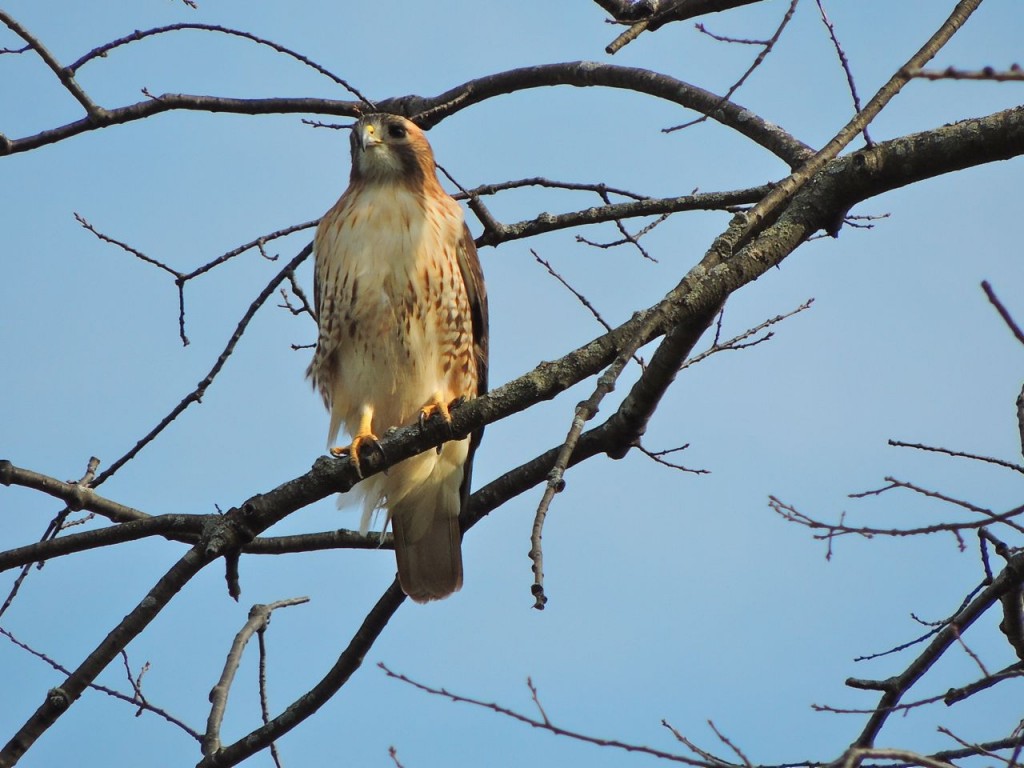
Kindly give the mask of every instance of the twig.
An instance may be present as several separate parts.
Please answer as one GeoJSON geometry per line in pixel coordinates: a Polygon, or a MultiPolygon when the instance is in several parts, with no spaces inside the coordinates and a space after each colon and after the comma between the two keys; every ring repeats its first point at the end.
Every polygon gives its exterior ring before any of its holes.
{"type": "Polygon", "coordinates": [[[965,458],[978,461],[989,463],[1009,469],[1024,474],[1024,466],[993,457],[989,457],[970,453],[916,443],[910,443],[898,440],[888,439],[888,445],[895,447],[902,447],[944,454],[953,457],[965,458]]]}
{"type": "MultiPolygon", "coordinates": [[[[947,735],[963,747],[972,750],[975,755],[982,756],[982,755],[999,760],[1003,760],[999,756],[978,744],[972,744],[960,738],[947,728],[940,726],[937,729],[939,733],[947,735]]],[[[1007,768],[1014,768],[1014,764],[1009,761],[1003,761],[1007,763],[1007,768]]]]}
{"type": "Polygon", "coordinates": [[[483,185],[452,195],[457,200],[469,199],[476,197],[492,195],[500,191],[510,190],[533,186],[576,191],[591,191],[602,195],[607,194],[613,194],[637,200],[648,200],[651,197],[601,183],[562,182],[540,177],[532,177],[510,181],[483,185]]]}
{"type": "Polygon", "coordinates": [[[95,58],[104,57],[115,48],[153,36],[175,31],[190,30],[210,31],[243,38],[271,48],[306,65],[335,82],[361,101],[372,106],[372,102],[346,81],[300,53],[267,39],[259,37],[251,33],[218,25],[191,23],[178,23],[141,31],[137,30],[131,34],[117,39],[93,49],[78,59],[67,68],[73,74],[82,66],[95,58]]]}
{"type": "Polygon", "coordinates": [[[735,764],[721,758],[706,750],[698,746],[686,737],[666,720],[662,718],[661,725],[670,731],[677,740],[705,761],[710,766],[715,766],[719,768],[734,768],[735,764]]]}
{"type": "Polygon", "coordinates": [[[1019,64],[1014,63],[1006,70],[998,70],[990,65],[978,70],[960,70],[951,66],[941,70],[929,70],[921,69],[914,73],[914,77],[929,80],[977,80],[1003,82],[1024,81],[1024,71],[1019,64]]]}
{"type": "Polygon", "coordinates": [[[244,314],[220,355],[206,376],[152,429],[143,437],[126,453],[114,462],[95,479],[94,486],[98,486],[134,457],[154,439],[187,408],[194,403],[200,402],[203,396],[228,360],[256,312],[261,307],[268,297],[274,293],[281,282],[287,278],[287,274],[292,271],[308,257],[311,252],[311,246],[307,245],[266,285],[244,314]]]}
{"type": "Polygon", "coordinates": [[[981,0],[960,0],[948,18],[920,49],[890,78],[861,111],[820,150],[789,176],[778,183],[755,207],[745,214],[745,220],[743,229],[731,243],[734,253],[748,242],[773,218],[783,202],[789,199],[813,177],[877,116],[921,67],[933,58],[980,5],[981,0]]]}
{"type": "Polygon", "coordinates": [[[298,283],[293,271],[289,274],[288,279],[292,294],[298,299],[300,303],[297,307],[292,304],[288,296],[287,290],[283,287],[279,290],[284,303],[278,306],[286,309],[293,315],[306,314],[315,321],[316,317],[315,311],[301,287],[298,283]]]}
{"type": "Polygon", "coordinates": [[[1020,574],[1024,568],[1024,553],[1012,557],[998,577],[951,621],[907,667],[904,671],[890,679],[890,684],[883,694],[876,709],[854,744],[858,747],[870,746],[893,709],[908,690],[942,657],[958,635],[967,629],[1007,593],[1014,589],[1019,589],[1020,574]]]}
{"type": "Polygon", "coordinates": [[[985,690],[1004,680],[1024,676],[1024,662],[1018,662],[968,685],[955,689],[950,689],[943,697],[944,703],[949,706],[963,700],[980,691],[985,690]]]}
{"type": "Polygon", "coordinates": [[[531,248],[530,253],[538,263],[544,266],[548,273],[553,277],[575,296],[575,297],[592,315],[603,328],[607,331],[611,331],[612,327],[608,324],[588,299],[571,285],[569,284],[567,280],[554,269],[548,261],[539,256],[535,250],[531,248]]]}
{"type": "MultiPolygon", "coordinates": [[[[834,26],[827,14],[821,0],[816,0],[817,5],[821,19],[827,29],[845,75],[854,105],[855,113],[859,113],[862,108],[849,62],[835,32],[834,26]]],[[[867,126],[862,131],[867,147],[873,146],[873,142],[869,134],[867,126]]]]}
{"type": "MultiPolygon", "coordinates": [[[[261,713],[261,718],[264,725],[270,721],[269,704],[266,682],[266,664],[267,658],[265,638],[266,627],[269,622],[269,615],[267,621],[257,629],[258,648],[259,652],[258,681],[261,713]]],[[[276,768],[282,768],[282,765],[276,741],[270,741],[270,752],[276,768]]]]}
{"type": "Polygon", "coordinates": [[[497,221],[483,202],[460,184],[448,170],[439,164],[435,164],[438,170],[453,184],[459,189],[461,199],[467,200],[467,204],[484,226],[484,233],[477,240],[478,245],[489,235],[493,237],[503,238],[507,232],[504,225],[497,221]]]}
{"type": "Polygon", "coordinates": [[[652,451],[640,444],[635,447],[655,462],[676,470],[697,475],[710,474],[710,470],[704,469],[693,469],[680,464],[675,463],[664,458],[666,455],[685,450],[689,448],[689,444],[670,449],[656,451],[652,451]]]}
{"type": "MultiPolygon", "coordinates": [[[[207,728],[202,740],[202,751],[204,755],[209,755],[220,749],[220,728],[226,709],[228,696],[246,644],[256,632],[262,634],[269,622],[273,611],[277,609],[310,602],[308,597],[299,597],[279,601],[269,604],[257,604],[250,609],[248,619],[236,636],[229,651],[220,679],[210,692],[211,709],[207,722],[207,728]]],[[[261,678],[261,697],[264,691],[261,678]]]]}
{"type": "Polygon", "coordinates": [[[184,287],[188,281],[206,273],[218,266],[253,248],[257,248],[262,256],[274,262],[278,256],[271,258],[266,254],[264,247],[267,242],[316,226],[317,220],[310,221],[285,227],[257,238],[234,248],[189,272],[183,272],[145,254],[138,249],[130,245],[99,231],[77,211],[74,215],[81,226],[102,241],[116,246],[139,259],[168,273],[173,277],[178,294],[179,312],[179,335],[184,347],[190,343],[185,331],[185,310],[184,287]]]}
{"type": "Polygon", "coordinates": [[[630,27],[605,48],[606,53],[613,54],[647,30],[654,31],[668,23],[693,18],[697,16],[721,11],[746,5],[760,0],[678,0],[662,4],[655,2],[627,2],[619,3],[614,0],[595,0],[606,10],[614,16],[617,21],[631,23],[630,27]]]}
{"type": "Polygon", "coordinates": [[[990,674],[986,667],[978,655],[964,642],[958,629],[953,625],[955,635],[957,641],[970,658],[972,659],[979,668],[984,678],[990,677],[990,674]]]}
{"type": "MultiPolygon", "coordinates": [[[[177,718],[160,708],[153,705],[142,697],[141,692],[133,679],[129,669],[128,676],[135,690],[135,695],[130,696],[124,693],[96,683],[89,683],[88,687],[130,704],[138,706],[139,712],[147,711],[159,716],[178,727],[197,741],[201,742],[202,738],[199,733],[177,718]]],[[[45,654],[31,647],[14,636],[10,631],[0,627],[0,633],[15,645],[49,665],[53,669],[65,675],[72,674],[68,669],[45,654]]],[[[127,656],[124,661],[127,667],[127,656]]]]}
{"type": "Polygon", "coordinates": [[[658,259],[654,258],[639,242],[640,238],[668,219],[670,214],[661,214],[657,219],[643,227],[635,233],[629,233],[620,219],[615,219],[614,223],[622,235],[623,239],[602,243],[592,241],[580,235],[576,235],[576,241],[596,248],[607,249],[627,244],[633,244],[645,259],[657,263],[658,259]]]}
{"type": "Polygon", "coordinates": [[[877,748],[871,747],[856,747],[850,749],[846,754],[844,760],[840,764],[842,768],[856,768],[866,759],[879,759],[900,761],[912,765],[916,765],[922,768],[957,768],[951,764],[947,762],[906,750],[877,748]]]}
{"type": "Polygon", "coordinates": [[[589,736],[554,725],[545,715],[540,719],[536,719],[494,703],[486,702],[462,696],[443,689],[433,688],[413,680],[404,675],[392,671],[383,663],[378,663],[378,667],[390,678],[398,680],[426,693],[442,697],[457,703],[466,703],[489,710],[519,722],[562,736],[603,747],[609,747],[623,750],[628,752],[644,754],[670,761],[703,768],[709,766],[707,762],[643,746],[589,736]]]}
{"type": "Polygon", "coordinates": [[[17,35],[23,39],[40,57],[56,76],[63,86],[82,106],[92,121],[102,121],[109,116],[107,112],[94,103],[75,80],[73,70],[63,67],[43,44],[33,35],[5,11],[0,10],[0,20],[17,35]]]}
{"type": "MultiPolygon", "coordinates": [[[[951,623],[960,612],[987,586],[992,582],[990,577],[971,590],[963,599],[961,603],[951,616],[943,620],[932,623],[932,629],[917,638],[898,645],[885,651],[855,657],[853,662],[860,662],[872,660],[897,653],[927,640],[939,632],[942,628],[951,623]]],[[[979,529],[980,534],[986,529],[979,529]]]]}
{"type": "MultiPolygon", "coordinates": [[[[789,6],[775,32],[769,39],[764,41],[734,40],[727,40],[731,42],[738,42],[761,45],[762,49],[755,58],[753,62],[737,81],[732,84],[721,99],[723,103],[728,102],[732,96],[746,81],[754,71],[758,68],[773,49],[792,18],[799,0],[790,0],[789,6]]],[[[700,117],[682,124],[664,129],[663,132],[668,133],[680,130],[704,122],[710,115],[706,113],[700,117]]],[[[717,38],[725,40],[727,38],[717,38]]]]}
{"type": "Polygon", "coordinates": [[[991,285],[988,281],[982,281],[981,286],[990,302],[996,309],[1018,341],[1024,344],[1024,333],[1003,304],[996,295],[991,285]]]}
{"type": "Polygon", "coordinates": [[[564,474],[587,421],[595,416],[604,397],[614,390],[616,382],[626,365],[649,336],[663,321],[662,313],[654,312],[644,325],[619,351],[615,359],[601,375],[592,393],[588,399],[577,404],[568,434],[548,475],[548,481],[535,515],[531,533],[531,546],[529,551],[534,579],[531,591],[535,599],[534,608],[543,610],[548,599],[544,589],[543,553],[542,542],[544,523],[554,495],[561,492],[565,486],[564,474]]]}
{"type": "Polygon", "coordinates": [[[485,232],[475,241],[478,246],[493,245],[558,230],[599,223],[619,221],[624,219],[697,210],[733,210],[740,205],[755,203],[766,195],[771,187],[765,185],[746,189],[717,193],[702,193],[670,198],[651,198],[588,208],[583,210],[554,215],[543,213],[532,219],[510,224],[500,224],[491,219],[490,224],[485,223],[485,232]]]}
{"type": "Polygon", "coordinates": [[[793,310],[769,319],[724,342],[719,341],[721,326],[716,330],[716,336],[711,346],[699,354],[687,358],[680,366],[680,370],[693,366],[715,354],[724,351],[733,351],[748,348],[767,341],[774,337],[772,333],[750,342],[745,341],[766,329],[808,309],[813,305],[815,299],[811,298],[793,310]]]}
{"type": "Polygon", "coordinates": [[[738,756],[746,768],[754,768],[752,763],[742,751],[716,727],[712,720],[707,720],[708,724],[717,737],[738,756]]]}
{"type": "Polygon", "coordinates": [[[791,522],[797,523],[813,530],[825,530],[827,533],[815,535],[816,539],[822,540],[831,539],[841,535],[855,534],[868,538],[878,536],[899,537],[931,534],[944,531],[954,533],[967,530],[974,530],[998,522],[1006,523],[1017,528],[1017,524],[1011,519],[1024,513],[1024,506],[1016,507],[1004,513],[994,514],[983,520],[967,522],[941,523],[913,528],[900,529],[896,528],[853,527],[842,524],[829,524],[814,519],[798,511],[791,505],[782,502],[774,496],[769,496],[769,507],[785,519],[791,522]]]}

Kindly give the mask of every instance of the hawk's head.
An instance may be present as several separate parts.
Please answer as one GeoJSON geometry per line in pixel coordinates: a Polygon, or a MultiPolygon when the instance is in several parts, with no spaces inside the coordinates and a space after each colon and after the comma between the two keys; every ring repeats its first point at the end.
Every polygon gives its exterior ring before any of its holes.
{"type": "Polygon", "coordinates": [[[376,113],[363,116],[353,126],[351,131],[352,181],[371,182],[402,182],[412,184],[422,183],[424,179],[434,177],[434,161],[431,148],[422,130],[412,122],[398,115],[376,113]]]}

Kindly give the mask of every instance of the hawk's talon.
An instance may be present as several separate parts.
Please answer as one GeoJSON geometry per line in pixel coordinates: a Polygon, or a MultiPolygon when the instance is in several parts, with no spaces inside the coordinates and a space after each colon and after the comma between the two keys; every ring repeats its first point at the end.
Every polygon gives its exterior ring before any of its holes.
{"type": "Polygon", "coordinates": [[[421,429],[425,427],[427,421],[436,414],[440,414],[444,422],[448,427],[449,434],[451,431],[451,417],[448,404],[438,396],[436,394],[431,400],[420,409],[419,413],[418,422],[421,429]]]}
{"type": "Polygon", "coordinates": [[[383,460],[386,462],[386,455],[378,439],[374,434],[368,432],[366,433],[357,435],[349,446],[342,446],[332,447],[329,451],[331,455],[340,458],[345,456],[349,456],[359,478],[363,480],[363,476],[359,456],[359,451],[364,443],[370,443],[380,454],[383,460]]]}

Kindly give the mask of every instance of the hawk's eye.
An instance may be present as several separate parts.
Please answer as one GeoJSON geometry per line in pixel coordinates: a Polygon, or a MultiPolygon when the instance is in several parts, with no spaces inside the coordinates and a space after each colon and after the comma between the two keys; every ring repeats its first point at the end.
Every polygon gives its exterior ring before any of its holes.
{"type": "Polygon", "coordinates": [[[400,139],[406,137],[407,131],[403,125],[396,123],[388,125],[388,134],[391,138],[400,139]]]}

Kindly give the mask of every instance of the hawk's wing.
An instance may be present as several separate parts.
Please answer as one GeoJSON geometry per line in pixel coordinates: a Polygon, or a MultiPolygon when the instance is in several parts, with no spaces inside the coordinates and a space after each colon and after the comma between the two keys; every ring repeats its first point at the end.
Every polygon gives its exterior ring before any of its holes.
{"type": "MultiPolygon", "coordinates": [[[[467,225],[463,224],[463,236],[457,248],[457,260],[469,301],[472,318],[473,338],[477,369],[477,396],[485,395],[488,390],[489,323],[487,297],[482,271],[475,244],[467,225]]],[[[460,488],[461,504],[461,519],[467,512],[472,476],[473,457],[483,435],[482,426],[471,435],[469,454],[465,463],[463,480],[460,488]]]]}
{"type": "Polygon", "coordinates": [[[478,382],[477,395],[484,395],[488,390],[488,356],[489,348],[487,296],[481,268],[474,241],[467,226],[464,223],[462,239],[457,248],[457,260],[466,290],[471,311],[478,382]]]}

